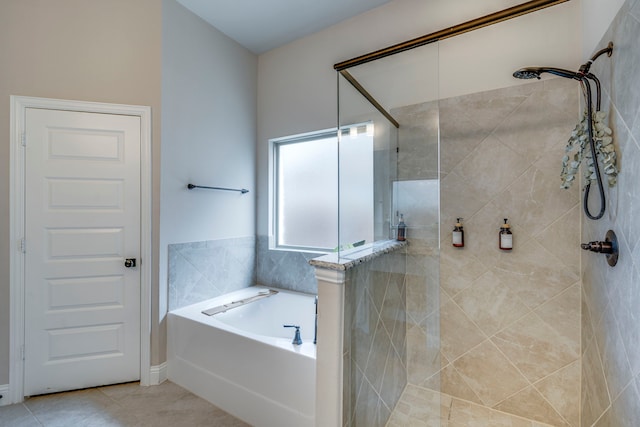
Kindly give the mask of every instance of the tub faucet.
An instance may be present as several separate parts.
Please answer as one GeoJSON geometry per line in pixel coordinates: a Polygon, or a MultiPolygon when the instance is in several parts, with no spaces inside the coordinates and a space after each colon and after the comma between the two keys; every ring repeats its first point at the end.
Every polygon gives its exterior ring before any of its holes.
{"type": "Polygon", "coordinates": [[[317,340],[318,320],[318,297],[316,294],[315,299],[315,320],[314,337],[313,344],[317,344],[317,340]]]}
{"type": "Polygon", "coordinates": [[[301,345],[302,343],[301,337],[300,334],[300,326],[298,325],[283,325],[283,327],[288,328],[295,328],[295,334],[293,339],[292,344],[297,345],[301,345]]]}

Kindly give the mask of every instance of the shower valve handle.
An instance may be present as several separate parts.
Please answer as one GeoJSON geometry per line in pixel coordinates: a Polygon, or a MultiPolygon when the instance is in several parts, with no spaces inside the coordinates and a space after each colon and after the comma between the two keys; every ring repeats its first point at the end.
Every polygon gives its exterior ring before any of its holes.
{"type": "Polygon", "coordinates": [[[608,264],[613,267],[617,264],[619,254],[619,250],[617,238],[616,234],[613,230],[609,230],[606,234],[604,241],[592,241],[588,243],[581,244],[581,248],[588,251],[605,254],[608,264]]]}
{"type": "Polygon", "coordinates": [[[289,328],[295,328],[295,334],[293,339],[292,344],[297,345],[301,345],[302,343],[300,332],[300,326],[298,325],[286,325],[286,324],[282,327],[289,328]]]}
{"type": "Polygon", "coordinates": [[[581,244],[581,248],[593,252],[600,253],[609,254],[613,253],[613,246],[611,242],[603,241],[591,241],[593,242],[585,243],[581,244]]]}

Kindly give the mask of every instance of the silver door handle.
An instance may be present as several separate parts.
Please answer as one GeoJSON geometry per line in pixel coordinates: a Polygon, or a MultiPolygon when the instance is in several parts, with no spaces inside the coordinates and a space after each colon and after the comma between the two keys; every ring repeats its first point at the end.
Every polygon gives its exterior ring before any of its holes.
{"type": "Polygon", "coordinates": [[[134,258],[126,258],[125,261],[124,266],[127,268],[131,268],[136,267],[136,259],[134,258]]]}

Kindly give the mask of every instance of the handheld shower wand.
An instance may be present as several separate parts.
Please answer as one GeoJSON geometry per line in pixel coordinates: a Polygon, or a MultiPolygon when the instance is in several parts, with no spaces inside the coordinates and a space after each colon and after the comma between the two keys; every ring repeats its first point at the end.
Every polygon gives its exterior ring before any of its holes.
{"type": "Polygon", "coordinates": [[[593,125],[592,121],[593,113],[592,97],[590,79],[596,84],[596,112],[600,111],[601,97],[601,89],[600,82],[595,75],[589,72],[592,63],[600,56],[605,53],[610,57],[613,51],[613,44],[611,41],[606,48],[600,50],[593,55],[591,59],[581,66],[577,72],[558,68],[548,67],[529,67],[520,69],[512,73],[514,77],[520,79],[531,79],[535,78],[540,79],[541,73],[547,73],[561,77],[572,79],[580,81],[585,92],[587,100],[587,127],[588,137],[600,198],[600,209],[597,215],[591,214],[588,204],[591,183],[589,180],[584,189],[583,209],[588,219],[597,220],[603,217],[606,206],[606,202],[601,174],[599,168],[593,132],[593,125]]]}

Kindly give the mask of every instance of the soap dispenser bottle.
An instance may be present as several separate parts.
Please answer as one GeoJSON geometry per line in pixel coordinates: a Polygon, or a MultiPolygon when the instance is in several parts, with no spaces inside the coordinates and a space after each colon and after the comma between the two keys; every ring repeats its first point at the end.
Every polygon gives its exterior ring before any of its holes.
{"type": "Polygon", "coordinates": [[[508,220],[506,217],[504,220],[504,224],[501,225],[499,235],[499,249],[504,250],[513,250],[513,235],[510,229],[510,225],[508,224],[508,220]]]}
{"type": "Polygon", "coordinates": [[[406,231],[407,227],[405,223],[403,218],[403,214],[400,214],[400,218],[399,222],[397,226],[397,240],[400,241],[405,241],[406,239],[406,231]]]}
{"type": "Polygon", "coordinates": [[[461,222],[463,218],[457,218],[457,223],[456,223],[452,233],[452,245],[455,247],[464,247],[464,232],[463,227],[461,222]]]}

